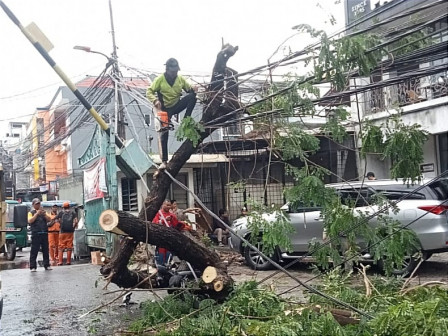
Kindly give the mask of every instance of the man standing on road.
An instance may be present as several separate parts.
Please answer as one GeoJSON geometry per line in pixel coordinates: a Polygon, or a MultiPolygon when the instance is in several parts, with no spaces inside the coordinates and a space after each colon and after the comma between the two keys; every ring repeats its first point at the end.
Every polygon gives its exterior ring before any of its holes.
{"type": "Polygon", "coordinates": [[[158,169],[165,169],[168,159],[168,151],[167,147],[168,141],[168,131],[170,128],[171,117],[178,114],[186,109],[184,118],[191,116],[196,103],[196,93],[192,86],[187,81],[184,77],[178,75],[179,67],[178,60],[171,58],[166,61],[166,69],[165,73],[155,79],[151,85],[147,90],[147,98],[151,101],[158,112],[157,117],[161,125],[159,140],[160,153],[162,163],[158,169]],[[187,95],[181,98],[183,89],[187,95]]]}
{"type": "Polygon", "coordinates": [[[58,258],[58,266],[63,266],[63,259],[64,249],[67,253],[66,265],[71,265],[71,257],[73,249],[73,241],[75,228],[76,228],[78,223],[78,219],[76,213],[70,209],[70,205],[69,202],[63,202],[63,211],[60,212],[56,218],[59,219],[60,225],[59,245],[58,258]]]}
{"type": "Polygon", "coordinates": [[[58,258],[58,251],[60,227],[59,219],[56,218],[58,214],[58,205],[53,205],[49,216],[51,220],[48,224],[48,232],[49,248],[50,260],[53,266],[55,265],[58,258]]]}
{"type": "Polygon", "coordinates": [[[28,222],[31,228],[31,239],[30,266],[30,270],[34,273],[37,269],[37,256],[40,248],[42,249],[43,263],[45,270],[51,270],[49,256],[48,230],[47,223],[51,221],[51,219],[47,214],[45,210],[41,209],[41,201],[37,198],[32,199],[32,205],[33,209],[29,212],[28,217],[28,222]]]}

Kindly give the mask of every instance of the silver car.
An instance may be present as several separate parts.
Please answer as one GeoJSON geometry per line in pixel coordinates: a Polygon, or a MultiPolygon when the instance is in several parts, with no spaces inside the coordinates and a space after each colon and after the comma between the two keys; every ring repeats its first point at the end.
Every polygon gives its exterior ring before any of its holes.
{"type": "MultiPolygon", "coordinates": [[[[420,184],[406,185],[402,181],[388,180],[372,180],[361,182],[340,183],[326,185],[336,190],[343,202],[348,205],[356,201],[356,209],[368,214],[376,214],[380,206],[368,204],[373,195],[380,193],[389,200],[394,201],[407,197],[397,203],[398,213],[390,211],[387,215],[399,221],[403,226],[414,231],[419,239],[422,254],[424,259],[429,258],[433,253],[448,252],[448,178],[433,181],[423,180],[420,184]],[[423,188],[419,189],[424,184],[423,188]]],[[[286,205],[282,209],[286,211],[292,226],[295,230],[291,237],[292,248],[294,252],[288,253],[279,249],[272,256],[273,260],[278,261],[297,258],[307,254],[309,247],[309,242],[313,239],[323,242],[324,238],[324,226],[319,208],[305,207],[293,208],[286,205]]],[[[271,267],[270,263],[244,244],[238,236],[249,238],[250,233],[247,227],[248,218],[244,217],[233,222],[233,228],[239,236],[231,235],[233,248],[244,256],[247,264],[252,268],[260,270],[265,270],[271,267]]],[[[403,269],[394,273],[406,275],[413,270],[418,262],[414,258],[410,257],[403,261],[403,269]]],[[[369,220],[369,224],[375,225],[377,221],[377,216],[369,220]]],[[[263,215],[268,220],[274,220],[275,215],[263,215]]],[[[364,259],[370,259],[369,253],[365,250],[364,259]]],[[[257,248],[262,249],[261,243],[257,243],[257,248]]],[[[303,261],[312,261],[311,257],[303,261]]]]}

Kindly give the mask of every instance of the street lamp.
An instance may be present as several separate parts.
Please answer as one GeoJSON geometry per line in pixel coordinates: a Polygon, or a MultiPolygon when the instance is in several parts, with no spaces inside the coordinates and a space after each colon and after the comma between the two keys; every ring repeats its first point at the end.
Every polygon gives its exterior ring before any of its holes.
{"type": "Polygon", "coordinates": [[[87,46],[79,46],[77,45],[72,48],[76,50],[81,50],[90,53],[98,54],[104,56],[106,59],[107,57],[108,62],[106,66],[107,68],[111,65],[115,63],[117,61],[113,58],[112,58],[101,52],[91,50],[91,48],[87,46]]]}

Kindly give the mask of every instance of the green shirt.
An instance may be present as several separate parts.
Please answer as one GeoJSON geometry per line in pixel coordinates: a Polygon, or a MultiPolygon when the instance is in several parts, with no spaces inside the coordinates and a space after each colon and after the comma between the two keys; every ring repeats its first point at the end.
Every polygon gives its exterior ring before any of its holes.
{"type": "Polygon", "coordinates": [[[188,92],[192,90],[191,86],[182,76],[178,75],[177,76],[173,85],[174,86],[169,85],[166,79],[164,73],[162,75],[156,78],[151,85],[147,90],[146,95],[149,100],[153,103],[158,100],[157,93],[160,92],[163,98],[163,102],[165,107],[169,108],[174,106],[180,99],[182,93],[182,89],[188,92]]]}

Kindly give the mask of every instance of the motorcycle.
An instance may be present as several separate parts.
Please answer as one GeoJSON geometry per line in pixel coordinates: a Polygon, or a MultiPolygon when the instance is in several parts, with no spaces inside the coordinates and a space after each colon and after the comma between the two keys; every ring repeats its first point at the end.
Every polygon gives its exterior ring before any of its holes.
{"type": "Polygon", "coordinates": [[[158,288],[173,288],[168,290],[167,289],[168,294],[172,294],[176,292],[176,288],[188,288],[188,284],[190,284],[193,282],[199,283],[200,272],[194,269],[190,263],[186,261],[175,261],[171,255],[167,262],[163,264],[159,264],[156,259],[155,262],[157,271],[157,275],[156,279],[158,288]]]}

